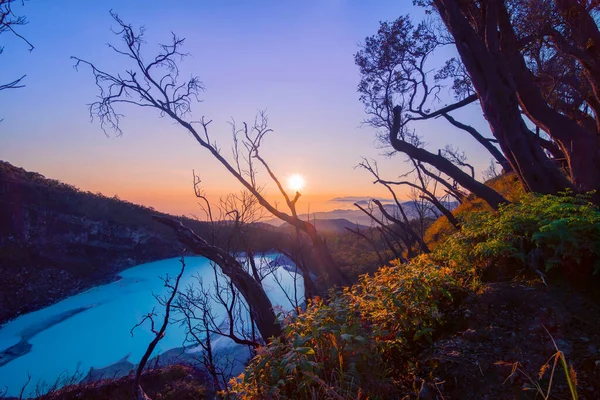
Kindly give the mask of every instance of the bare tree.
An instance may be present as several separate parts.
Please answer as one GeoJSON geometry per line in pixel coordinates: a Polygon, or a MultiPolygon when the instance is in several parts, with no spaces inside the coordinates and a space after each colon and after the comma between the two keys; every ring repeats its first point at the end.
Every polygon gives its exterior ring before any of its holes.
{"type": "MultiPolygon", "coordinates": [[[[442,202],[436,194],[438,180],[431,184],[430,181],[432,178],[424,174],[419,163],[412,159],[410,160],[415,168],[400,177],[405,178],[411,175],[416,176],[415,181],[406,180],[394,181],[385,180],[381,178],[376,161],[363,159],[359,166],[372,174],[375,179],[374,184],[380,184],[387,188],[393,196],[397,205],[401,211],[405,225],[410,227],[410,223],[399,202],[392,186],[405,186],[417,190],[420,194],[419,198],[424,198],[443,214],[453,226],[458,227],[458,222],[451,212],[442,202]]],[[[420,245],[423,251],[429,252],[423,240],[419,239],[420,245]]],[[[411,229],[415,237],[417,236],[411,229]]]]}
{"type": "Polygon", "coordinates": [[[181,316],[174,318],[174,322],[178,322],[186,326],[186,337],[184,341],[184,345],[200,346],[203,349],[200,361],[213,380],[213,385],[216,391],[223,390],[223,384],[226,380],[213,351],[211,329],[211,324],[214,319],[213,312],[210,300],[211,294],[205,287],[201,279],[198,277],[197,285],[189,285],[185,290],[180,293],[176,303],[174,305],[174,309],[178,311],[181,316]]]}
{"type": "Polygon", "coordinates": [[[408,258],[414,255],[415,236],[404,229],[404,225],[401,221],[387,213],[383,213],[385,210],[379,201],[371,200],[366,208],[357,203],[353,203],[357,208],[368,216],[375,225],[375,227],[380,233],[382,239],[386,244],[388,248],[396,258],[403,262],[407,261],[403,254],[403,249],[406,250],[408,258]],[[382,216],[378,218],[375,214],[373,205],[375,204],[378,206],[382,216]]]}
{"type": "Polygon", "coordinates": [[[493,158],[491,161],[490,159],[490,163],[487,168],[483,171],[482,176],[483,174],[483,179],[486,181],[496,178],[500,175],[497,170],[496,165],[498,165],[494,162],[493,158]]]}
{"type": "Polygon", "coordinates": [[[154,319],[157,315],[154,310],[146,315],[141,321],[132,328],[131,332],[132,336],[135,329],[148,321],[150,322],[151,330],[155,337],[150,343],[137,368],[133,384],[134,399],[139,400],[150,400],[141,386],[140,380],[146,364],[158,343],[164,336],[170,321],[171,305],[177,294],[180,280],[186,267],[183,256],[180,261],[181,263],[181,269],[175,280],[175,284],[171,284],[168,275],[164,280],[165,286],[169,289],[170,293],[165,300],[159,298],[159,302],[164,302],[165,312],[161,326],[158,330],[155,327],[155,323],[154,319]]]}
{"type": "Polygon", "coordinates": [[[232,283],[239,291],[244,298],[249,307],[252,319],[256,324],[262,338],[266,341],[270,338],[280,336],[281,332],[281,327],[273,310],[273,307],[261,284],[255,280],[233,255],[217,246],[209,244],[206,240],[202,239],[191,230],[178,221],[168,217],[156,216],[155,219],[169,226],[174,229],[180,241],[187,246],[188,249],[199,255],[203,256],[217,264],[225,275],[229,278],[232,283]]]}
{"type": "MultiPolygon", "coordinates": [[[[263,280],[272,273],[276,267],[270,264],[265,256],[256,252],[253,238],[258,234],[252,231],[256,222],[263,218],[264,211],[252,194],[247,191],[229,194],[220,198],[216,206],[211,203],[205,194],[198,176],[194,173],[194,192],[199,200],[199,204],[208,222],[209,232],[203,248],[199,250],[198,244],[191,246],[193,251],[210,259],[213,276],[207,285],[200,276],[196,276],[196,281],[180,293],[173,307],[177,313],[172,322],[182,324],[186,329],[186,338],[183,344],[184,348],[199,346],[202,350],[196,358],[204,367],[212,378],[212,382],[216,390],[226,390],[231,371],[236,364],[235,360],[226,354],[215,353],[213,349],[213,341],[219,337],[225,337],[237,344],[247,346],[251,350],[266,343],[268,338],[279,333],[265,329],[280,329],[273,307],[262,288],[263,280]],[[222,255],[230,255],[224,268],[218,263],[224,262],[204,247],[210,247],[222,255]],[[252,290],[257,290],[259,302],[255,301],[256,294],[248,295],[252,290]],[[260,304],[268,305],[264,310],[259,308],[260,304]],[[252,284],[251,290],[245,289],[248,283],[252,284]],[[261,326],[257,332],[257,320],[261,326]],[[242,291],[238,290],[237,286],[242,287],[242,291]],[[249,295],[248,302],[244,301],[249,295]]],[[[167,219],[162,222],[180,227],[175,220],[167,219]]]]}
{"type": "Polygon", "coordinates": [[[271,131],[268,127],[266,114],[261,113],[250,127],[246,122],[241,129],[233,124],[234,145],[233,150],[233,161],[229,161],[223,154],[208,131],[211,121],[203,117],[198,120],[190,119],[192,103],[199,101],[199,95],[205,88],[196,76],[184,81],[180,79],[178,62],[187,55],[181,51],[184,40],[173,34],[171,42],[166,45],[161,45],[161,50],[150,62],[142,55],[143,29],[136,30],[130,25],[123,22],[116,13],[110,13],[120,28],[115,33],[120,36],[125,45],[123,49],[108,45],[116,52],[132,62],[132,69],[119,73],[108,73],[92,63],[73,56],[76,61],[75,67],[86,66],[90,68],[94,76],[99,92],[99,100],[90,105],[90,113],[92,117],[98,117],[102,128],[122,133],[119,125],[121,116],[116,110],[116,106],[127,104],[157,110],[161,116],[167,116],[192,135],[198,144],[205,149],[258,200],[259,204],[276,217],[292,225],[308,235],[312,243],[317,264],[315,270],[321,273],[321,278],[327,286],[346,285],[351,282],[335,263],[325,243],[318,233],[314,225],[299,218],[296,211],[296,204],[301,195],[298,191],[292,196],[288,194],[275,174],[260,153],[260,147],[267,133],[271,131]],[[264,197],[260,191],[260,186],[256,179],[257,167],[263,168],[277,187],[290,213],[282,211],[264,197]],[[246,149],[245,167],[240,157],[241,145],[246,149]]]}
{"type": "MultiPolygon", "coordinates": [[[[202,353],[198,359],[211,376],[214,386],[219,390],[226,390],[231,370],[235,364],[234,360],[226,355],[215,353],[212,346],[215,338],[224,337],[239,345],[247,346],[251,355],[258,346],[266,344],[270,336],[264,332],[264,326],[257,325],[264,321],[278,324],[273,305],[269,302],[267,311],[260,308],[261,303],[254,300],[244,301],[249,291],[245,288],[249,282],[262,288],[264,280],[270,276],[282,289],[294,310],[298,310],[299,302],[297,286],[298,274],[290,272],[294,284],[290,288],[284,287],[278,274],[281,264],[271,256],[255,251],[253,240],[259,233],[251,230],[263,216],[264,210],[253,195],[246,191],[221,197],[217,205],[211,205],[204,193],[199,178],[194,174],[194,189],[210,227],[210,245],[219,249],[224,254],[232,254],[238,264],[232,276],[230,266],[222,268],[213,254],[204,250],[198,253],[196,245],[191,247],[199,254],[211,259],[213,276],[208,285],[199,277],[180,294],[174,307],[178,312],[175,322],[183,324],[186,328],[187,334],[183,347],[201,347],[202,353]]],[[[258,299],[265,304],[267,300],[258,299]]]]}
{"type": "MultiPolygon", "coordinates": [[[[8,33],[13,35],[25,43],[31,52],[35,47],[23,36],[19,33],[18,28],[19,27],[27,24],[27,20],[24,16],[16,15],[13,11],[12,7],[16,0],[0,0],[0,35],[8,33]]],[[[21,88],[25,86],[21,83],[26,76],[24,75],[7,83],[0,83],[0,91],[9,89],[21,88]]],[[[4,48],[0,46],[0,54],[3,52],[4,48]]]]}

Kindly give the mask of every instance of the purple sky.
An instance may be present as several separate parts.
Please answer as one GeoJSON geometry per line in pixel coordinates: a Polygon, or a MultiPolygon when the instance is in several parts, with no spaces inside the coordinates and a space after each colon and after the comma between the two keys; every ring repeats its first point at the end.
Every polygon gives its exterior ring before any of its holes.
{"type": "MultiPolygon", "coordinates": [[[[346,196],[387,196],[385,191],[373,185],[367,172],[353,169],[362,156],[378,158],[386,177],[392,179],[407,169],[401,156],[386,160],[375,146],[373,130],[359,125],[365,116],[356,91],[359,78],[352,56],[364,38],[375,33],[381,20],[392,20],[402,14],[411,13],[418,21],[423,15],[422,10],[411,6],[412,1],[170,1],[69,1],[32,0],[14,10],[26,15],[30,23],[19,31],[36,46],[30,54],[25,44],[3,35],[0,40],[6,51],[0,57],[0,80],[7,81],[26,73],[26,88],[0,93],[0,158],[22,167],[94,192],[114,195],[176,214],[197,212],[191,184],[192,168],[201,175],[206,191],[213,197],[240,189],[239,184],[180,128],[148,109],[122,108],[125,117],[122,137],[105,137],[97,122],[90,123],[86,105],[95,99],[96,91],[89,70],[74,71],[70,55],[88,59],[111,71],[124,70],[124,62],[105,46],[106,42],[119,43],[109,28],[114,25],[108,11],[113,8],[125,21],[146,26],[147,51],[168,40],[172,31],[187,39],[185,50],[191,54],[182,65],[183,75],[198,74],[207,88],[202,102],[193,108],[194,120],[204,116],[213,120],[212,133],[226,152],[230,145],[230,129],[227,123],[232,117],[238,121],[251,120],[258,109],[267,109],[274,132],[266,139],[263,154],[283,179],[294,173],[302,174],[307,182],[300,205],[301,212],[332,209],[340,205],[326,200],[346,196]]],[[[486,167],[490,157],[474,141],[439,120],[418,126],[430,149],[442,148],[448,143],[460,146],[480,171],[486,167]]],[[[474,107],[455,115],[487,132],[486,123],[474,107]]]]}

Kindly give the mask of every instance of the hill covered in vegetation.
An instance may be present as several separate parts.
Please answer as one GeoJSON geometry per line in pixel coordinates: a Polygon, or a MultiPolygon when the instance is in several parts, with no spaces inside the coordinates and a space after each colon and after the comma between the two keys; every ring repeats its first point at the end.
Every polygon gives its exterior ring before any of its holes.
{"type": "MultiPolygon", "coordinates": [[[[53,303],[95,285],[116,279],[118,271],[146,262],[182,255],[183,247],[172,230],[152,218],[156,215],[166,215],[155,210],[118,199],[79,190],[72,186],[14,166],[0,160],[0,274],[2,281],[0,288],[0,323],[22,314],[53,303]]],[[[269,226],[257,226],[261,233],[254,244],[257,251],[270,249],[280,236],[269,226]]],[[[200,235],[207,235],[210,229],[209,224],[183,217],[177,217],[200,235]]]]}
{"type": "MultiPolygon", "coordinates": [[[[448,399],[473,398],[482,399],[547,398],[596,399],[600,391],[600,331],[596,321],[600,320],[597,291],[600,251],[600,210],[585,196],[524,194],[510,174],[489,183],[513,201],[496,211],[480,206],[479,199],[470,197],[455,212],[461,223],[461,230],[449,230],[443,216],[428,229],[427,236],[437,241],[429,243],[433,250],[403,263],[396,259],[372,274],[363,274],[354,285],[332,291],[327,297],[314,297],[297,316],[285,318],[283,336],[272,338],[267,345],[257,348],[244,373],[234,378],[220,394],[225,398],[252,399],[448,399]]],[[[92,385],[88,383],[68,387],[48,399],[74,398],[75,394],[87,393],[91,398],[123,383],[107,380],[92,385]]],[[[352,249],[363,267],[374,261],[360,258],[363,253],[374,254],[366,248],[343,243],[350,238],[327,236],[337,256],[352,249]]],[[[191,381],[185,390],[206,390],[200,383],[191,381]]],[[[156,393],[166,390],[147,382],[149,389],[156,393]]]]}
{"type": "Polygon", "coordinates": [[[476,398],[503,399],[544,397],[594,399],[600,394],[600,363],[598,318],[596,273],[600,270],[600,210],[584,196],[524,194],[511,174],[489,182],[514,202],[494,211],[481,205],[479,198],[469,198],[454,212],[461,222],[461,231],[450,231],[444,216],[430,227],[428,237],[436,239],[434,250],[404,263],[394,262],[373,274],[362,276],[357,284],[332,293],[331,298],[311,300],[306,310],[288,324],[284,334],[259,351],[244,373],[232,381],[232,395],[246,399],[267,398],[280,399],[303,398],[343,399],[416,398],[421,399],[476,398]]]}

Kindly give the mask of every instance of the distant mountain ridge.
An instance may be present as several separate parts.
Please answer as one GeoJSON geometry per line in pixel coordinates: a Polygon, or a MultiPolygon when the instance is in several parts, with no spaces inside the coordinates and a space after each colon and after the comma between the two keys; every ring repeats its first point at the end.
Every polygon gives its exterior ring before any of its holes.
{"type": "MultiPolygon", "coordinates": [[[[359,225],[362,226],[368,226],[372,225],[372,219],[359,209],[336,209],[336,210],[321,212],[316,212],[308,214],[300,214],[299,217],[305,220],[315,220],[319,223],[324,224],[324,221],[337,221],[344,220],[348,222],[353,226],[359,225]]],[[[401,204],[408,219],[415,219],[419,218],[419,212],[414,201],[406,201],[401,204]]],[[[400,216],[399,207],[394,204],[383,204],[384,209],[393,216],[400,216]]],[[[448,209],[452,210],[458,206],[458,202],[442,202],[448,209]]],[[[281,226],[281,221],[278,219],[271,219],[263,222],[276,226],[281,226]]],[[[382,217],[380,210],[375,207],[374,214],[378,219],[382,217]]],[[[440,216],[428,210],[426,216],[433,218],[440,216]]],[[[328,228],[331,225],[323,225],[328,228]]],[[[318,224],[316,229],[319,229],[318,224]]],[[[360,204],[364,207],[366,205],[360,204]]]]}
{"type": "MultiPolygon", "coordinates": [[[[321,232],[338,233],[345,232],[347,227],[348,228],[354,229],[358,227],[363,228],[367,228],[367,226],[354,223],[346,219],[341,218],[337,219],[311,219],[318,231],[321,232]]],[[[291,225],[286,222],[277,226],[281,229],[294,229],[291,225]]]]}

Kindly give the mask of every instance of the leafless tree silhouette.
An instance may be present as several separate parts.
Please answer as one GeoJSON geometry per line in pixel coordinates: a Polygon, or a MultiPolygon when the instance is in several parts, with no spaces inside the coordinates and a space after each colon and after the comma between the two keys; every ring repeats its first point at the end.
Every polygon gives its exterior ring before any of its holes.
{"type": "Polygon", "coordinates": [[[132,337],[135,329],[148,321],[150,322],[151,330],[155,336],[148,346],[138,365],[134,379],[133,385],[134,399],[139,400],[150,400],[141,386],[140,382],[141,376],[148,361],[159,341],[165,336],[167,327],[169,326],[172,303],[178,292],[179,283],[185,269],[185,264],[183,256],[180,261],[181,263],[181,269],[175,280],[173,285],[168,276],[164,280],[165,287],[169,289],[169,295],[164,299],[158,299],[160,303],[164,304],[165,310],[163,320],[160,328],[156,329],[154,318],[158,316],[153,310],[149,313],[137,324],[131,330],[132,337]]]}
{"type": "Polygon", "coordinates": [[[181,49],[185,41],[173,34],[169,44],[161,45],[159,53],[153,58],[147,59],[142,53],[144,29],[135,30],[132,26],[122,21],[116,13],[110,12],[119,28],[114,33],[121,37],[124,45],[123,49],[109,45],[115,52],[131,62],[132,68],[123,72],[110,73],[101,69],[91,62],[75,57],[75,68],[85,66],[92,70],[99,93],[99,100],[91,104],[89,108],[91,116],[99,118],[102,129],[111,129],[121,135],[120,120],[122,116],[115,107],[126,104],[157,110],[160,116],[167,116],[191,134],[198,144],[207,151],[257,199],[258,203],[274,216],[292,225],[308,236],[312,243],[316,264],[314,269],[318,274],[325,287],[350,284],[349,280],[334,261],[326,245],[313,224],[298,217],[296,210],[296,204],[301,195],[298,191],[293,196],[288,194],[274,172],[260,153],[260,147],[270,130],[266,113],[260,113],[251,125],[244,123],[240,126],[232,122],[233,142],[233,160],[227,159],[211,135],[209,128],[212,121],[203,117],[198,120],[191,119],[193,103],[200,101],[198,96],[205,88],[197,76],[181,81],[178,64],[186,55],[181,49]],[[265,170],[272,181],[276,185],[289,213],[283,211],[263,196],[256,176],[258,167],[265,170]]]}
{"type": "MultiPolygon", "coordinates": [[[[25,16],[16,15],[13,11],[12,7],[16,0],[0,0],[0,35],[5,34],[11,34],[23,41],[28,47],[31,52],[35,47],[23,36],[18,32],[18,27],[25,25],[28,23],[25,16]]],[[[22,76],[10,82],[4,83],[0,83],[0,91],[9,89],[21,88],[25,86],[22,82],[27,75],[22,75],[22,76]]],[[[0,46],[0,54],[3,52],[4,48],[0,46]]]]}

